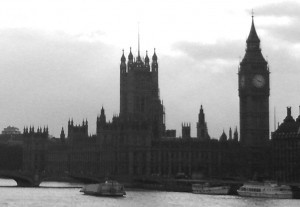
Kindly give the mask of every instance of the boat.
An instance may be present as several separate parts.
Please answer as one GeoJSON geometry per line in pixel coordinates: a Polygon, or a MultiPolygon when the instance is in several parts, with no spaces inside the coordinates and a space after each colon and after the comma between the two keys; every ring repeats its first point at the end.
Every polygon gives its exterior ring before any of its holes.
{"type": "Polygon", "coordinates": [[[103,183],[95,184],[90,184],[83,187],[80,191],[81,192],[88,195],[103,196],[122,196],[126,195],[125,189],[124,186],[116,181],[110,180],[108,180],[103,183]]]}
{"type": "Polygon", "coordinates": [[[204,183],[206,184],[192,184],[192,192],[196,194],[201,194],[218,195],[228,195],[230,188],[230,186],[224,185],[212,185],[208,183],[204,183]]]}
{"type": "Polygon", "coordinates": [[[279,185],[275,182],[250,182],[246,183],[237,190],[238,194],[239,195],[245,197],[273,198],[288,199],[292,198],[293,196],[292,190],[291,190],[290,186],[284,185],[279,185]]]}

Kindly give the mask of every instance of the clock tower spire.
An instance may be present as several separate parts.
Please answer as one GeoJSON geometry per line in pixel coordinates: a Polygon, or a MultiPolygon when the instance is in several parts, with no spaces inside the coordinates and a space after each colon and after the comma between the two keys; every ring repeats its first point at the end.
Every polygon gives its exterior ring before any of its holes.
{"type": "Polygon", "coordinates": [[[252,15],[252,23],[249,35],[246,41],[247,45],[245,56],[241,62],[238,73],[239,85],[240,113],[240,142],[246,146],[255,147],[265,146],[269,138],[269,97],[270,93],[269,78],[269,70],[267,61],[264,58],[261,52],[260,44],[260,40],[257,34],[254,23],[253,14],[252,15]]]}

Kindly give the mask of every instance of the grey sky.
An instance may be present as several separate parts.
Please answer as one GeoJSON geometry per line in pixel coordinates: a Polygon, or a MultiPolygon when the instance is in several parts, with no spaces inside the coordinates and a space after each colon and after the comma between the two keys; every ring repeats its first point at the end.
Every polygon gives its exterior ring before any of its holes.
{"type": "MultiPolygon", "coordinates": [[[[102,106],[105,108],[108,119],[119,112],[119,65],[123,47],[127,58],[130,45],[136,53],[137,45],[136,27],[139,15],[145,23],[141,27],[142,56],[146,49],[151,57],[155,46],[159,61],[159,74],[160,94],[166,108],[167,128],[177,128],[177,135],[181,134],[181,122],[188,122],[192,123],[192,135],[194,136],[200,105],[203,104],[209,133],[213,137],[219,138],[223,130],[228,131],[230,126],[234,128],[239,122],[239,105],[237,75],[240,58],[244,56],[246,40],[250,30],[251,22],[248,5],[254,7],[256,28],[261,41],[262,53],[269,63],[271,72],[270,121],[271,130],[273,130],[273,110],[276,105],[277,121],[282,121],[285,116],[285,106],[292,106],[293,116],[298,116],[299,94],[300,84],[299,80],[300,31],[299,27],[300,9],[299,3],[282,1],[261,3],[248,1],[244,6],[236,1],[230,2],[234,6],[216,7],[218,1],[213,1],[216,5],[207,2],[200,5],[195,0],[185,7],[186,14],[191,10],[193,15],[200,15],[193,19],[189,14],[175,21],[169,20],[183,4],[172,4],[172,11],[164,12],[167,4],[156,5],[157,13],[147,13],[147,18],[140,12],[133,13],[129,18],[123,15],[131,10],[123,5],[116,6],[124,19],[120,18],[117,11],[113,11],[111,16],[107,14],[106,18],[97,15],[97,11],[88,13],[84,10],[92,9],[94,1],[89,1],[90,6],[79,1],[78,5],[63,0],[65,7],[59,8],[55,14],[50,9],[55,10],[57,3],[51,4],[49,11],[43,8],[32,16],[22,8],[10,6],[10,10],[2,11],[0,25],[0,96],[0,129],[10,125],[22,128],[30,125],[39,126],[49,125],[49,133],[58,137],[62,126],[66,129],[68,119],[73,117],[75,123],[80,124],[84,118],[89,120],[89,132],[94,135],[96,118],[102,106]],[[27,15],[21,26],[17,24],[25,14],[27,15]],[[212,13],[208,13],[213,8],[218,8],[212,13]],[[195,8],[204,9],[197,13],[195,8]],[[11,27],[6,21],[11,20],[11,27]],[[212,15],[206,20],[207,14],[212,15]],[[62,24],[58,21],[62,17],[62,24]],[[39,22],[39,16],[43,21],[39,22]]],[[[114,8],[111,4],[107,8],[114,8]]]]}

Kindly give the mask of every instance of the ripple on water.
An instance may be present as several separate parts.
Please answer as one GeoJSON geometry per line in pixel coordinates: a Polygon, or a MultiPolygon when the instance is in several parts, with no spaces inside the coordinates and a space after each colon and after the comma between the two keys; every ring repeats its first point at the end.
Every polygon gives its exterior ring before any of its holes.
{"type": "Polygon", "coordinates": [[[26,207],[67,207],[71,206],[90,207],[102,206],[109,207],[119,206],[126,207],[164,207],[168,206],[175,207],[183,206],[188,207],[210,206],[217,207],[250,207],[254,206],[271,207],[287,206],[296,207],[300,206],[300,200],[292,199],[277,200],[273,199],[266,199],[244,198],[236,196],[220,196],[204,195],[187,193],[156,191],[137,190],[127,189],[127,196],[122,198],[99,197],[84,195],[79,192],[81,185],[76,184],[53,182],[42,183],[42,188],[22,188],[16,187],[16,183],[11,180],[0,179],[0,206],[19,207],[19,206],[26,207]]]}

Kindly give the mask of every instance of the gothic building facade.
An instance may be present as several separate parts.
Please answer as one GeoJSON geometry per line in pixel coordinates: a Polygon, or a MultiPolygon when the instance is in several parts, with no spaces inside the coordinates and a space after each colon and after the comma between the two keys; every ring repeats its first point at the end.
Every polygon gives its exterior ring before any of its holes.
{"type": "Polygon", "coordinates": [[[241,161],[241,156],[236,156],[241,153],[239,146],[237,130],[235,132],[235,139],[219,141],[215,139],[211,139],[209,135],[202,104],[198,115],[197,130],[197,137],[191,137],[191,125],[186,123],[182,125],[182,137],[176,137],[176,130],[165,130],[164,107],[159,97],[158,76],[158,58],[155,51],[152,57],[151,64],[147,53],[143,61],[139,53],[135,59],[130,51],[127,62],[123,51],[120,67],[120,116],[114,116],[111,121],[107,120],[103,106],[96,120],[96,135],[88,136],[88,122],[83,120],[82,125],[74,124],[72,119],[68,121],[68,133],[67,138],[62,127],[60,141],[49,140],[46,150],[42,151],[30,148],[30,144],[25,147],[24,153],[25,165],[33,161],[30,157],[33,152],[37,156],[39,152],[43,160],[42,170],[52,175],[61,175],[65,173],[76,175],[96,177],[100,178],[108,176],[125,177],[130,178],[135,177],[156,175],[174,177],[179,173],[191,176],[195,175],[202,177],[224,177],[236,176],[240,173],[239,168],[241,161]]]}
{"type": "Polygon", "coordinates": [[[249,172],[254,175],[259,175],[263,177],[268,177],[270,158],[269,135],[269,98],[270,92],[269,69],[267,61],[264,58],[261,52],[260,41],[255,28],[253,16],[252,17],[252,23],[249,35],[246,41],[246,52],[244,57],[240,63],[238,74],[239,84],[240,117],[240,139],[241,143],[245,148],[245,161],[248,165],[249,172]]]}
{"type": "Polygon", "coordinates": [[[202,140],[206,140],[210,139],[210,136],[209,136],[207,128],[207,124],[205,120],[205,116],[202,105],[201,104],[200,111],[198,116],[197,129],[197,138],[202,140]]]}
{"type": "Polygon", "coordinates": [[[287,107],[287,114],[284,120],[272,134],[272,176],[277,180],[283,182],[300,182],[300,122],[300,114],[295,120],[293,117],[291,111],[291,107],[287,107]]]}
{"type": "Polygon", "coordinates": [[[240,114],[240,133],[241,143],[247,146],[259,146],[266,145],[269,139],[269,97],[270,93],[269,72],[268,64],[261,53],[260,42],[254,25],[254,21],[252,16],[252,26],[247,41],[246,40],[247,46],[245,56],[241,62],[238,73],[239,81],[240,114]]]}
{"type": "Polygon", "coordinates": [[[129,121],[127,120],[137,121],[151,127],[152,137],[155,139],[159,139],[163,135],[165,130],[164,115],[164,111],[162,103],[159,96],[158,75],[158,61],[155,49],[152,58],[151,67],[150,62],[147,51],[143,61],[140,55],[140,50],[138,50],[138,56],[134,59],[130,47],[130,52],[128,56],[128,61],[126,65],[126,59],[124,55],[124,50],[121,58],[120,71],[120,119],[123,121],[129,121]]]}
{"type": "MultiPolygon", "coordinates": [[[[198,117],[196,138],[191,136],[191,123],[182,123],[182,137],[176,137],[176,131],[166,129],[164,106],[160,100],[158,75],[159,68],[158,59],[155,49],[150,62],[147,51],[145,58],[141,58],[139,47],[137,56],[135,58],[130,50],[127,60],[123,51],[120,62],[120,114],[108,121],[103,106],[96,120],[96,135],[88,136],[88,121],[83,121],[82,125],[75,125],[71,119],[68,123],[68,135],[62,129],[60,142],[49,141],[47,150],[45,152],[43,169],[54,174],[68,173],[95,177],[116,176],[135,177],[157,175],[164,177],[175,177],[179,172],[191,176],[196,175],[202,178],[218,178],[239,177],[245,179],[252,178],[254,174],[264,175],[271,174],[278,177],[285,177],[283,163],[278,163],[276,156],[281,160],[287,159],[280,148],[283,127],[279,127],[278,131],[274,132],[271,146],[269,138],[269,96],[270,92],[268,64],[261,53],[260,42],[252,18],[252,23],[249,35],[247,39],[247,46],[245,55],[240,64],[238,75],[239,79],[240,117],[240,141],[238,137],[237,127],[233,134],[230,127],[228,136],[223,132],[219,140],[211,138],[208,132],[203,106],[201,104],[198,117]]],[[[295,124],[290,117],[285,122],[295,124]]],[[[31,161],[25,160],[24,164],[31,161]]],[[[28,149],[26,153],[31,154],[28,149]]],[[[25,159],[30,158],[26,155],[25,159]]]]}

